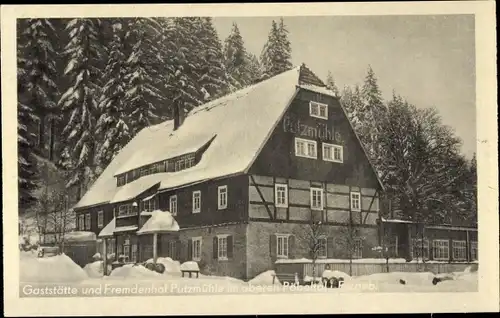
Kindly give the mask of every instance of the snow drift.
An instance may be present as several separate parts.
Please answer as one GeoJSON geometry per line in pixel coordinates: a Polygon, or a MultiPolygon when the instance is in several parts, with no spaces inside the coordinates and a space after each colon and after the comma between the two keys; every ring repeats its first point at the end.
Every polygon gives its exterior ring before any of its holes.
{"type": "Polygon", "coordinates": [[[88,276],[85,271],[72,260],[67,255],[63,254],[51,257],[42,258],[38,258],[34,252],[21,252],[20,263],[20,281],[27,283],[57,283],[80,282],[88,278],[88,276]]]}

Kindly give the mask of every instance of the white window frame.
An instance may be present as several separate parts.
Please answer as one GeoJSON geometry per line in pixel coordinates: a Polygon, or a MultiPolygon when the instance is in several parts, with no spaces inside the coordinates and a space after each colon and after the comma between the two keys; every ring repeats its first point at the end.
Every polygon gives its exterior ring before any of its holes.
{"type": "Polygon", "coordinates": [[[289,240],[290,234],[276,234],[276,245],[277,243],[276,250],[276,254],[278,258],[288,258],[289,256],[289,248],[290,248],[289,244],[289,240]],[[281,243],[283,246],[280,248],[281,243]]]}
{"type": "Polygon", "coordinates": [[[201,260],[202,252],[202,237],[193,237],[191,238],[192,244],[191,243],[192,252],[192,260],[195,261],[199,261],[201,260]],[[197,251],[196,246],[196,242],[199,242],[199,248],[197,251]]]}
{"type": "Polygon", "coordinates": [[[318,240],[318,244],[317,257],[320,258],[327,258],[328,250],[328,242],[327,237],[319,237],[318,240]],[[324,246],[324,248],[321,248],[321,246],[324,246]],[[324,242],[324,244],[322,243],[319,242],[324,242]],[[321,254],[319,253],[324,252],[321,254]]]}
{"type": "MultiPolygon", "coordinates": [[[[420,238],[412,238],[411,242],[410,251],[411,257],[413,258],[417,257],[415,254],[415,249],[416,247],[419,251],[422,247],[422,239],[420,238]]],[[[422,253],[425,255],[420,255],[419,257],[424,260],[429,260],[430,256],[430,247],[429,240],[424,238],[423,243],[423,250],[425,250],[426,251],[422,253]]]]}
{"type": "Polygon", "coordinates": [[[433,240],[433,259],[439,261],[447,261],[449,260],[450,252],[450,247],[449,240],[443,239],[435,239],[437,240],[433,240]],[[442,249],[442,251],[446,251],[446,257],[439,255],[439,257],[436,257],[436,251],[440,249],[442,249]]]}
{"type": "Polygon", "coordinates": [[[470,259],[474,261],[477,261],[478,259],[478,242],[476,241],[470,241],[470,259]]]}
{"type": "Polygon", "coordinates": [[[319,188],[311,187],[310,190],[310,204],[311,210],[323,210],[324,208],[324,190],[323,188],[319,188]],[[315,192],[316,193],[319,192],[320,194],[320,200],[319,205],[314,205],[315,192]]]}
{"type": "Polygon", "coordinates": [[[172,215],[175,216],[177,215],[178,203],[177,199],[177,195],[173,195],[169,197],[169,209],[172,215]]]}
{"type": "Polygon", "coordinates": [[[195,191],[193,191],[192,196],[192,213],[200,213],[201,211],[201,191],[199,190],[195,191]],[[197,196],[198,198],[198,203],[196,200],[197,196]]]}
{"type": "Polygon", "coordinates": [[[227,209],[228,199],[228,189],[227,185],[223,185],[218,187],[218,209],[221,210],[227,209]]]}
{"type": "Polygon", "coordinates": [[[97,226],[98,228],[102,228],[104,225],[104,212],[105,211],[101,210],[97,212],[97,226]]]}
{"type": "Polygon", "coordinates": [[[134,208],[132,204],[123,204],[121,205],[120,206],[119,204],[117,217],[126,217],[135,215],[134,210],[134,208]],[[125,213],[122,213],[121,210],[125,210],[125,213]],[[124,209],[121,208],[123,207],[124,209]]]}
{"type": "Polygon", "coordinates": [[[286,184],[277,183],[276,185],[275,183],[275,206],[278,207],[287,208],[288,206],[288,185],[286,184]],[[280,198],[283,198],[284,203],[280,201],[280,198]],[[280,193],[284,194],[282,195],[284,196],[280,196],[280,193]]]}
{"type": "Polygon", "coordinates": [[[359,212],[362,210],[361,203],[361,193],[357,191],[352,191],[351,190],[350,195],[351,211],[358,212],[359,212]],[[355,203],[357,200],[358,205],[359,206],[355,207],[355,203]]]}
{"type": "Polygon", "coordinates": [[[466,241],[464,240],[452,240],[452,254],[453,260],[463,261],[467,260],[467,250],[466,241]],[[458,256],[457,258],[456,253],[457,250],[459,250],[459,254],[463,253],[463,255],[458,256]]]}
{"type": "Polygon", "coordinates": [[[142,202],[142,211],[151,212],[157,209],[156,198],[157,197],[153,197],[153,198],[143,201],[142,202]]]}
{"type": "Polygon", "coordinates": [[[312,159],[317,159],[317,142],[313,140],[304,139],[296,137],[295,138],[294,142],[295,146],[295,155],[299,157],[302,157],[312,159]],[[309,145],[314,145],[314,155],[311,155],[309,151],[309,145]],[[302,143],[303,147],[304,153],[299,152],[299,148],[298,145],[302,143]]]}
{"type": "Polygon", "coordinates": [[[227,234],[223,234],[221,235],[217,235],[217,252],[218,260],[228,260],[227,249],[228,251],[228,243],[227,239],[229,235],[227,234]],[[225,248],[221,248],[222,245],[225,248]],[[223,244],[220,243],[222,242],[223,244]]]}
{"type": "Polygon", "coordinates": [[[315,101],[311,101],[310,100],[309,105],[310,116],[322,119],[328,119],[328,105],[323,103],[320,103],[315,101]],[[316,106],[318,111],[317,114],[314,114],[313,110],[313,106],[316,106]],[[326,116],[322,116],[321,113],[321,109],[324,109],[325,115],[326,116]]]}
{"type": "Polygon", "coordinates": [[[91,228],[91,215],[90,213],[86,213],[85,216],[85,230],[90,230],[91,228]]]}
{"type": "Polygon", "coordinates": [[[78,223],[78,227],[80,231],[84,231],[85,229],[85,213],[84,215],[83,213],[79,215],[78,223]]]}
{"type": "Polygon", "coordinates": [[[326,143],[323,142],[322,144],[322,148],[323,160],[326,161],[339,163],[343,163],[343,147],[340,145],[338,145],[326,143]],[[326,157],[325,152],[325,151],[327,148],[331,149],[331,153],[332,157],[328,158],[326,157]],[[338,150],[340,154],[340,158],[339,159],[335,158],[335,150],[338,150]]]}
{"type": "Polygon", "coordinates": [[[354,244],[353,249],[353,253],[352,258],[359,259],[363,258],[362,257],[363,245],[363,240],[360,238],[355,238],[353,241],[354,244]]]}

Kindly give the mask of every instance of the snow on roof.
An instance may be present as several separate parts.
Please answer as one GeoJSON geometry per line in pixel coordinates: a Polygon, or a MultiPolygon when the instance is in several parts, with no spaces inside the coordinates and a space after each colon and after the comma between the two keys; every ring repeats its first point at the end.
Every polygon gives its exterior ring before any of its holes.
{"type": "Polygon", "coordinates": [[[382,223],[383,222],[392,223],[416,223],[414,222],[409,220],[393,219],[389,219],[381,218],[382,223]]]}
{"type": "Polygon", "coordinates": [[[132,231],[137,229],[139,227],[136,225],[132,225],[128,226],[117,227],[114,229],[114,233],[121,232],[132,231]]]}
{"type": "MultiPolygon", "coordinates": [[[[152,179],[161,180],[160,189],[168,189],[203,180],[212,179],[246,171],[251,165],[279,120],[288,107],[297,90],[300,67],[288,71],[261,82],[195,108],[189,113],[180,127],[173,132],[173,120],[141,130],[119,153],[75,207],[85,207],[120,200],[130,196],[146,186],[138,186],[138,190],[123,190],[126,185],[117,189],[115,174],[154,162],[192,152],[208,142],[211,138],[215,137],[197,165],[183,171],[151,175],[152,179]]],[[[131,183],[135,182],[147,177],[143,177],[131,183]]]]}
{"type": "Polygon", "coordinates": [[[153,174],[142,177],[120,187],[118,189],[110,201],[110,203],[114,203],[121,202],[132,199],[143,192],[160,183],[160,181],[166,177],[167,173],[156,173],[158,174],[153,174]]]}
{"type": "Polygon", "coordinates": [[[151,217],[142,227],[137,233],[139,235],[144,234],[148,234],[166,232],[175,232],[180,230],[179,225],[170,212],[166,211],[156,210],[151,213],[151,217]]]}
{"type": "Polygon", "coordinates": [[[63,234],[66,241],[89,241],[96,240],[96,236],[95,233],[87,231],[74,231],[63,234]]]}
{"type": "Polygon", "coordinates": [[[330,90],[325,87],[315,86],[317,85],[304,84],[300,84],[302,85],[298,85],[298,87],[308,90],[318,93],[333,97],[338,98],[334,93],[334,92],[330,90]]]}
{"type": "Polygon", "coordinates": [[[98,235],[98,237],[109,237],[114,235],[114,232],[116,224],[116,218],[113,218],[101,231],[98,235]]]}

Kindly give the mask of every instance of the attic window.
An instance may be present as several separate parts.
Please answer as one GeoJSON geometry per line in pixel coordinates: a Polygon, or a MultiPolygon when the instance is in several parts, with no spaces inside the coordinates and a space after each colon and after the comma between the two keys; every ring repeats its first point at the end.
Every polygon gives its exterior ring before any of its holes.
{"type": "Polygon", "coordinates": [[[126,184],[126,174],[122,174],[117,177],[117,186],[122,186],[126,184]]]}
{"type": "Polygon", "coordinates": [[[309,105],[310,111],[310,115],[311,117],[315,117],[323,119],[328,119],[328,105],[312,101],[310,101],[309,105]]]}
{"type": "Polygon", "coordinates": [[[179,159],[175,161],[175,171],[179,171],[190,168],[191,167],[195,165],[195,159],[194,154],[190,154],[190,155],[180,158],[179,159]]]}

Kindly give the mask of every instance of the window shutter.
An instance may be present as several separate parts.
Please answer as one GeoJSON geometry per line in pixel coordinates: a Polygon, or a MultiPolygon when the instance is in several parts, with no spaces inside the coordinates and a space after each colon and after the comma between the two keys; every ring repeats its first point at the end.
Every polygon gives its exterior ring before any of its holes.
{"type": "Polygon", "coordinates": [[[192,252],[192,239],[188,239],[187,250],[187,259],[188,261],[192,260],[193,257],[192,252]]]}
{"type": "Polygon", "coordinates": [[[332,237],[328,237],[327,240],[327,258],[333,258],[334,256],[334,243],[335,245],[334,238],[332,237]]]}
{"type": "Polygon", "coordinates": [[[273,263],[274,263],[275,259],[276,261],[277,255],[277,239],[276,235],[272,234],[271,236],[270,234],[270,256],[273,263]]]}
{"type": "Polygon", "coordinates": [[[181,241],[179,240],[177,240],[175,246],[176,252],[175,250],[176,254],[176,260],[180,260],[181,258],[181,241]]]}
{"type": "Polygon", "coordinates": [[[232,258],[233,256],[233,238],[231,235],[227,237],[227,256],[228,258],[232,258]]]}
{"type": "Polygon", "coordinates": [[[293,259],[291,258],[295,258],[295,237],[294,235],[290,235],[288,241],[289,246],[288,247],[288,258],[293,259]]]}
{"type": "Polygon", "coordinates": [[[216,235],[213,239],[213,258],[216,259],[218,258],[218,239],[216,235]]]}

